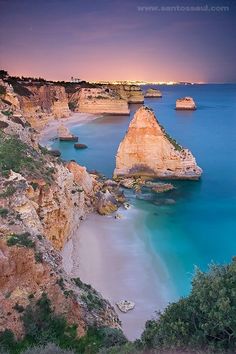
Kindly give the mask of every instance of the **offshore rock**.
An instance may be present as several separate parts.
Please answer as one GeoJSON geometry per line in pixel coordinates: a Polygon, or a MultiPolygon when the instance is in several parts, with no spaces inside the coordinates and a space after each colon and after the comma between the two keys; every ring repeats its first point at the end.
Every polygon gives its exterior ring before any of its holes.
{"type": "Polygon", "coordinates": [[[146,107],[140,107],[136,112],[130,124],[127,132],[118,149],[116,157],[116,167],[114,173],[114,177],[148,176],[157,178],[194,179],[199,179],[202,173],[201,168],[197,166],[196,160],[188,149],[183,148],[165,132],[164,128],[159,124],[152,110],[146,107]]]}
{"type": "Polygon", "coordinates": [[[177,99],[176,102],[176,110],[196,110],[196,105],[193,99],[194,98],[189,97],[185,97],[183,98],[177,99]]]}

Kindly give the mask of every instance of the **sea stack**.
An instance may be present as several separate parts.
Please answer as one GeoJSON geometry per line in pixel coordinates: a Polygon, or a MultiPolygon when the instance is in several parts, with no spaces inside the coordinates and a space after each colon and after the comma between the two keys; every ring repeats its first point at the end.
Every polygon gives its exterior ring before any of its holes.
{"type": "Polygon", "coordinates": [[[164,128],[160,125],[155,116],[153,111],[147,107],[143,106],[137,110],[130,124],[127,132],[118,149],[116,157],[116,167],[114,173],[114,177],[118,177],[127,176],[131,177],[136,176],[146,176],[155,178],[176,179],[186,179],[195,180],[199,179],[202,173],[202,169],[196,165],[196,161],[191,152],[187,149],[183,148],[165,132],[164,128]]]}
{"type": "Polygon", "coordinates": [[[162,95],[161,91],[156,89],[150,88],[146,91],[145,96],[145,98],[161,98],[162,96],[162,95]]]}
{"type": "Polygon", "coordinates": [[[185,97],[183,98],[177,99],[176,102],[176,110],[196,110],[196,105],[192,97],[185,97]]]}
{"type": "Polygon", "coordinates": [[[71,134],[70,130],[62,124],[58,127],[57,133],[58,131],[58,137],[60,141],[72,141],[76,142],[78,141],[78,137],[74,136],[76,135],[71,134]]]}

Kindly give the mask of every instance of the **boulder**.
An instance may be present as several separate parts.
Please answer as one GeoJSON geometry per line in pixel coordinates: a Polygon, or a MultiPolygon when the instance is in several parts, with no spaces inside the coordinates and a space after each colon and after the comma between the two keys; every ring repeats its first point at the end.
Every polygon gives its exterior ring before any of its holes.
{"type": "Polygon", "coordinates": [[[98,192],[97,195],[98,202],[97,203],[97,210],[100,215],[106,215],[110,214],[114,212],[118,209],[118,203],[115,197],[107,190],[104,192],[98,192]]]}
{"type": "Polygon", "coordinates": [[[174,109],[179,110],[196,110],[196,105],[193,99],[194,98],[189,97],[185,97],[183,98],[177,99],[176,102],[176,108],[174,109]]]}
{"type": "Polygon", "coordinates": [[[131,301],[126,300],[122,300],[116,303],[116,304],[119,310],[122,312],[126,313],[131,310],[134,309],[135,305],[135,303],[131,301]]]}
{"type": "Polygon", "coordinates": [[[114,173],[114,178],[126,178],[142,176],[147,177],[168,179],[172,178],[177,179],[190,179],[195,180],[199,179],[202,173],[202,169],[198,166],[194,157],[190,151],[182,147],[172,138],[168,134],[165,130],[159,123],[156,118],[153,111],[147,107],[143,106],[137,110],[130,124],[127,132],[124,138],[120,144],[116,156],[116,167],[114,173]]]}

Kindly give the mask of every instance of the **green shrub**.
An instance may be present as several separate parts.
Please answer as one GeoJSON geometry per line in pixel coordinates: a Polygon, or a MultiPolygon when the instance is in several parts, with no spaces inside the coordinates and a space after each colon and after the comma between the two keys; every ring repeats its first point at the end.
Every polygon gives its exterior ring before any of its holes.
{"type": "Polygon", "coordinates": [[[41,252],[35,252],[35,259],[36,263],[42,263],[43,261],[43,256],[41,252]]]}
{"type": "Polygon", "coordinates": [[[6,111],[1,111],[1,113],[8,117],[12,115],[12,111],[8,110],[4,110],[6,111]]]}
{"type": "Polygon", "coordinates": [[[8,237],[7,241],[7,245],[10,246],[15,246],[21,247],[34,248],[35,246],[35,242],[30,238],[30,234],[26,232],[27,233],[19,234],[14,234],[8,237]]]}
{"type": "Polygon", "coordinates": [[[1,208],[0,206],[0,216],[5,218],[8,214],[9,212],[9,210],[5,208],[1,208]]]}
{"type": "Polygon", "coordinates": [[[192,282],[192,290],[189,296],[169,305],[157,320],[147,321],[146,328],[142,335],[142,341],[145,347],[158,349],[163,348],[194,348],[202,350],[223,351],[231,351],[236,349],[236,258],[230,265],[224,266],[211,265],[209,273],[204,273],[198,270],[195,275],[192,282]]]}
{"type": "Polygon", "coordinates": [[[96,292],[94,292],[90,291],[90,292],[81,295],[81,299],[85,302],[89,311],[91,311],[95,309],[100,310],[104,309],[105,305],[105,304],[104,300],[99,297],[96,292]]]}
{"type": "Polygon", "coordinates": [[[10,185],[11,186],[7,186],[6,190],[1,193],[0,194],[0,198],[6,198],[11,196],[14,195],[15,191],[16,193],[16,189],[15,187],[10,185]]]}
{"type": "Polygon", "coordinates": [[[0,85],[0,95],[2,95],[6,94],[6,88],[2,85],[0,85]]]}

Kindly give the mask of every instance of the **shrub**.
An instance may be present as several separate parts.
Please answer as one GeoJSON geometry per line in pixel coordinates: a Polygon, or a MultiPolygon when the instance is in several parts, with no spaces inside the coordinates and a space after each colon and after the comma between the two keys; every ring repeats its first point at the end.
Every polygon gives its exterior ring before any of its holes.
{"type": "Polygon", "coordinates": [[[2,85],[0,85],[0,95],[2,95],[6,94],[6,88],[2,85]]]}
{"type": "Polygon", "coordinates": [[[0,193],[0,198],[6,198],[11,196],[16,192],[16,188],[13,186],[8,186],[4,192],[0,193]]]}
{"type": "Polygon", "coordinates": [[[41,252],[35,252],[35,259],[36,263],[42,263],[43,261],[43,256],[41,252]]]}
{"type": "Polygon", "coordinates": [[[1,208],[0,206],[0,216],[5,218],[8,214],[9,212],[9,210],[5,208],[1,208]]]}
{"type": "Polygon", "coordinates": [[[220,351],[235,350],[236,346],[236,261],[235,257],[231,265],[221,266],[212,265],[208,274],[197,270],[192,282],[192,290],[189,296],[169,305],[157,320],[147,321],[145,330],[142,335],[142,341],[145,347],[160,349],[161,348],[193,348],[205,350],[220,351]]]}
{"type": "Polygon", "coordinates": [[[9,237],[7,240],[7,244],[9,247],[14,246],[22,247],[33,248],[35,247],[35,242],[30,238],[30,234],[26,232],[27,233],[19,234],[14,234],[10,236],[9,237]]]}
{"type": "Polygon", "coordinates": [[[1,111],[1,113],[8,117],[12,115],[12,111],[8,110],[4,110],[6,111],[1,111]]]}

